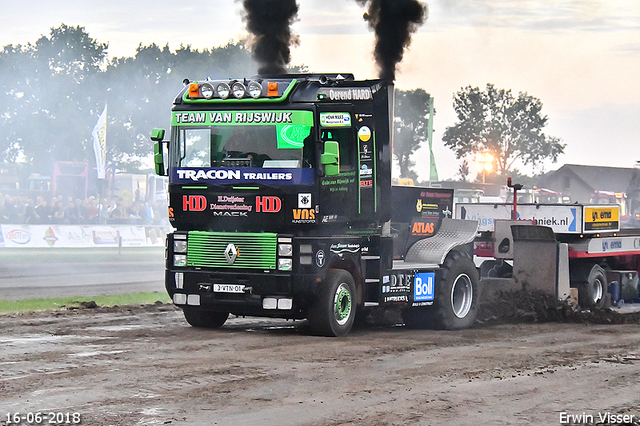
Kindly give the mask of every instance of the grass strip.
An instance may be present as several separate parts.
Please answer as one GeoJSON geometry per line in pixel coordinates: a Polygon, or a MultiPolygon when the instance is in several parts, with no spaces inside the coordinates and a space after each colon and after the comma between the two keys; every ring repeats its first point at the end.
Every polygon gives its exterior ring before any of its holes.
{"type": "Polygon", "coordinates": [[[165,303],[170,303],[171,301],[167,293],[153,292],[140,292],[136,293],[119,295],[81,296],[74,296],[61,298],[33,299],[14,301],[0,301],[0,313],[19,313],[41,311],[57,310],[63,308],[80,307],[82,302],[94,302],[99,306],[115,306],[152,304],[158,301],[165,303]]]}

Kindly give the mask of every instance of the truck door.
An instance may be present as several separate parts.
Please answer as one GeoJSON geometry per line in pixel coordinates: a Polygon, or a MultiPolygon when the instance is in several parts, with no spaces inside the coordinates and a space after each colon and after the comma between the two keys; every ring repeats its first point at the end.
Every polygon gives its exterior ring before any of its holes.
{"type": "Polygon", "coordinates": [[[338,144],[338,157],[339,169],[337,174],[333,174],[325,166],[325,172],[321,178],[320,184],[321,206],[321,219],[323,223],[351,221],[359,217],[359,202],[358,147],[355,130],[353,124],[353,114],[350,108],[346,108],[334,109],[330,111],[319,111],[320,134],[321,148],[322,152],[330,152],[328,141],[333,145],[338,144]]]}

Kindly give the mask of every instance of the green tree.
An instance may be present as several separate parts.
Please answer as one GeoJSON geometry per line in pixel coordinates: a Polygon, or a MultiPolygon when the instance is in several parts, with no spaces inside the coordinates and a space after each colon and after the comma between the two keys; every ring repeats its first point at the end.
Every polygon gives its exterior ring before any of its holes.
{"type": "Polygon", "coordinates": [[[510,90],[498,89],[492,84],[487,84],[485,91],[469,86],[456,93],[454,100],[454,107],[458,120],[455,125],[447,128],[443,136],[444,145],[455,151],[458,158],[484,151],[490,152],[495,156],[499,173],[504,176],[510,172],[514,164],[518,160],[525,164],[537,165],[547,158],[556,163],[558,156],[564,152],[564,146],[559,138],[545,135],[543,129],[549,119],[541,113],[542,101],[521,91],[515,98],[510,90]]]}
{"type": "Polygon", "coordinates": [[[35,44],[5,46],[0,52],[0,161],[13,163],[17,161],[31,165],[33,171],[48,175],[53,161],[82,161],[95,165],[91,132],[104,106],[108,104],[107,147],[107,161],[129,168],[137,163],[138,158],[147,156],[153,151],[148,132],[154,127],[168,127],[173,99],[183,86],[183,79],[226,78],[230,75],[249,76],[256,73],[258,67],[243,44],[230,42],[225,46],[199,51],[183,45],[173,53],[168,46],[161,48],[156,45],[139,46],[134,57],[115,58],[109,64],[106,59],[107,46],[92,39],[82,26],[72,27],[64,24],[37,40],[35,44]]]}
{"type": "Polygon", "coordinates": [[[407,91],[397,90],[395,94],[394,125],[394,138],[393,145],[394,155],[400,165],[400,178],[410,178],[417,181],[418,173],[414,170],[415,162],[411,157],[416,150],[420,147],[421,143],[427,140],[429,101],[430,95],[422,89],[416,89],[407,91]]]}
{"type": "Polygon", "coordinates": [[[170,109],[174,99],[183,86],[183,80],[201,80],[207,78],[226,78],[230,75],[248,76],[256,72],[257,66],[243,44],[229,42],[227,45],[202,51],[194,50],[189,45],[182,46],[173,53],[167,44],[161,48],[155,44],[138,47],[135,57],[117,58],[112,60],[102,78],[103,96],[109,106],[108,151],[108,159],[122,167],[135,167],[136,158],[147,156],[152,152],[152,143],[149,138],[150,130],[155,127],[168,127],[170,119],[170,109]]]}
{"type": "Polygon", "coordinates": [[[105,62],[106,46],[91,39],[82,27],[70,27],[63,24],[58,28],[52,28],[49,36],[42,36],[34,45],[18,46],[6,45],[0,55],[0,70],[9,72],[2,72],[1,83],[2,108],[5,112],[0,123],[3,130],[0,142],[0,150],[7,160],[22,160],[42,170],[50,170],[51,160],[83,161],[91,149],[91,131],[96,119],[81,112],[96,109],[97,104],[93,94],[97,74],[105,62]]]}

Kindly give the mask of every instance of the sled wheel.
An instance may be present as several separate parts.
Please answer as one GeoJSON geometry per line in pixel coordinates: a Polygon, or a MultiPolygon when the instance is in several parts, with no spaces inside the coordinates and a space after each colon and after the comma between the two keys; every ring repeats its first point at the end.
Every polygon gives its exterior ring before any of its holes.
{"type": "Polygon", "coordinates": [[[221,327],[225,323],[228,318],[229,314],[228,312],[214,312],[185,307],[183,310],[184,316],[187,322],[192,326],[198,328],[210,328],[212,329],[221,327]]]}
{"type": "Polygon", "coordinates": [[[354,322],[356,311],[356,299],[355,301],[356,290],[353,278],[347,271],[334,269],[329,272],[323,282],[321,283],[317,298],[314,303],[310,308],[308,314],[308,319],[311,331],[314,335],[331,336],[342,336],[347,334],[350,330],[354,322]]]}
{"type": "Polygon", "coordinates": [[[578,297],[579,305],[585,308],[593,308],[598,309],[603,307],[606,299],[605,297],[608,290],[607,285],[606,274],[603,268],[596,264],[594,264],[587,275],[586,280],[578,284],[578,297]]]}

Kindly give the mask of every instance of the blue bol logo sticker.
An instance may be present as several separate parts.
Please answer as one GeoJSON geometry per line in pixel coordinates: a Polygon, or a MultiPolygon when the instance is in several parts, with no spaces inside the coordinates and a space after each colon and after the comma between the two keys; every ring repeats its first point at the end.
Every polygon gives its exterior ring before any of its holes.
{"type": "Polygon", "coordinates": [[[414,280],[414,289],[413,300],[417,302],[420,301],[434,301],[434,291],[435,273],[431,272],[432,273],[416,273],[414,280]]]}

